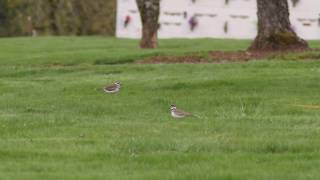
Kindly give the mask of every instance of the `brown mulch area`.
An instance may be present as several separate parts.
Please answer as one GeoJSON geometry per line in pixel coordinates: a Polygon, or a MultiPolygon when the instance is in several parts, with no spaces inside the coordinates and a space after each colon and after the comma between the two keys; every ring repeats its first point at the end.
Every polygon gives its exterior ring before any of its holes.
{"type": "Polygon", "coordinates": [[[140,61],[137,62],[140,64],[159,64],[164,63],[162,64],[179,63],[196,63],[194,64],[203,63],[208,63],[208,61],[201,57],[196,55],[186,55],[182,56],[159,56],[149,57],[144,59],[140,61]]]}
{"type": "Polygon", "coordinates": [[[272,59],[278,57],[286,60],[285,56],[293,53],[298,55],[293,59],[297,60],[310,59],[320,59],[320,54],[320,49],[311,49],[313,50],[301,51],[303,50],[289,51],[281,51],[283,52],[277,51],[256,51],[252,52],[246,51],[213,51],[209,52],[208,56],[204,58],[198,55],[173,56],[161,56],[149,57],[142,60],[137,63],[142,64],[159,64],[164,63],[162,64],[173,63],[189,63],[193,64],[208,63],[213,63],[236,62],[245,62],[251,60],[268,59],[272,59]],[[311,54],[315,52],[319,53],[319,54],[311,54]]]}

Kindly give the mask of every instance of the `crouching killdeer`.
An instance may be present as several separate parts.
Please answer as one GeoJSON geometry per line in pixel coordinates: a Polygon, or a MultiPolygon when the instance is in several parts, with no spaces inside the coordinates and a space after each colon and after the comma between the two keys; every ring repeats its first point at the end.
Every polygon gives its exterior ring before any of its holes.
{"type": "Polygon", "coordinates": [[[188,112],[185,112],[181,110],[177,109],[175,105],[171,105],[170,109],[171,111],[171,116],[175,118],[183,118],[188,116],[192,116],[192,114],[188,112]]]}
{"type": "Polygon", "coordinates": [[[110,85],[107,85],[103,88],[104,92],[109,93],[115,93],[120,91],[120,82],[116,82],[110,85]]]}

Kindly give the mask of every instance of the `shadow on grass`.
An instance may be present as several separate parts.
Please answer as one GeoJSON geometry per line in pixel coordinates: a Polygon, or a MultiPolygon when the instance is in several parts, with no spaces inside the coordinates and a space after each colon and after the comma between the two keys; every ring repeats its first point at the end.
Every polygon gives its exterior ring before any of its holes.
{"type": "Polygon", "coordinates": [[[215,90],[216,87],[220,87],[218,88],[225,87],[231,87],[236,85],[234,82],[222,80],[217,80],[213,81],[209,81],[197,83],[184,82],[180,82],[173,84],[165,86],[159,87],[160,89],[167,90],[174,90],[191,89],[206,89],[215,90]]]}

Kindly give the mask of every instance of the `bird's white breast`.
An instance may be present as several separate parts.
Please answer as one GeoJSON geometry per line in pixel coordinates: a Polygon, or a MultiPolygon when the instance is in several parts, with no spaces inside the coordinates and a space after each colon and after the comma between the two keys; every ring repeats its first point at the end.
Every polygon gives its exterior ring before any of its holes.
{"type": "Polygon", "coordinates": [[[177,115],[174,111],[171,111],[171,113],[172,117],[179,118],[181,118],[185,116],[181,116],[177,115]]]}

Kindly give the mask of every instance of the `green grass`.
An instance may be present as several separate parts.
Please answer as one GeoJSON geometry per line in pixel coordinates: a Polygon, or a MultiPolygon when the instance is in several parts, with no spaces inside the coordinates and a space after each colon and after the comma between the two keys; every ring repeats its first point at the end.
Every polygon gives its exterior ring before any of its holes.
{"type": "Polygon", "coordinates": [[[133,40],[99,37],[82,37],[84,38],[72,37],[59,38],[51,37],[44,38],[27,38],[1,39],[0,43],[1,47],[0,52],[0,65],[32,65],[61,64],[65,65],[88,64],[119,64],[128,63],[147,57],[158,55],[179,55],[195,53],[204,53],[214,49],[215,50],[233,50],[239,48],[244,49],[249,45],[249,41],[221,40],[215,40],[213,43],[211,39],[187,40],[180,39],[174,40],[164,40],[160,42],[161,48],[154,50],[141,50],[138,46],[138,41],[133,40]]]}
{"type": "MultiPolygon", "coordinates": [[[[162,40],[160,49],[144,51],[136,48],[138,41],[97,37],[73,38],[26,38],[0,39],[0,179],[191,179],[320,179],[320,108],[299,107],[293,105],[309,105],[320,106],[320,61],[307,61],[273,60],[251,61],[247,63],[205,64],[140,65],[127,63],[152,55],[176,55],[213,50],[243,50],[249,45],[249,41],[219,40],[202,39],[198,40],[162,40]],[[176,103],[178,107],[196,114],[201,118],[193,117],[181,120],[172,119],[169,114],[170,103],[176,103]],[[122,91],[118,94],[104,94],[101,90],[101,86],[119,79],[123,83],[122,91]]],[[[320,47],[320,42],[311,42],[312,47],[320,47]]]]}

